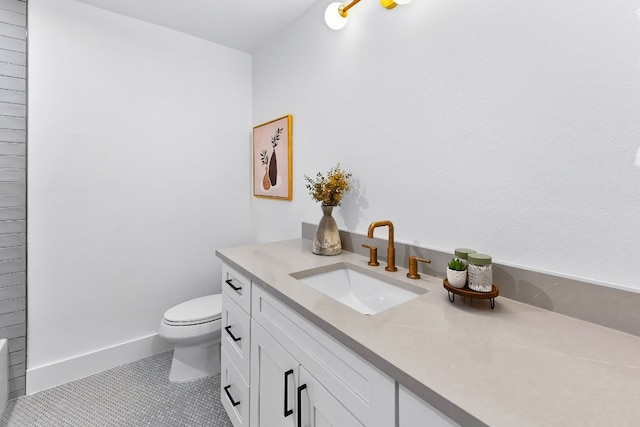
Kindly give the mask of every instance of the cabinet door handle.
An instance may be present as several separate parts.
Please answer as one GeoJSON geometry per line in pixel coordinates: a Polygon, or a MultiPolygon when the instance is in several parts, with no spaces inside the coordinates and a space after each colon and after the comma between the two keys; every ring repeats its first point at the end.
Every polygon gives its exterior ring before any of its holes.
{"type": "Polygon", "coordinates": [[[242,290],[242,286],[238,287],[233,284],[231,279],[228,279],[224,281],[235,291],[239,291],[242,290]]]}
{"type": "Polygon", "coordinates": [[[288,377],[294,373],[293,369],[291,369],[284,373],[284,416],[285,418],[292,414],[293,414],[293,409],[288,409],[288,377]]]}
{"type": "Polygon", "coordinates": [[[225,330],[228,334],[233,340],[233,341],[237,341],[236,342],[241,340],[241,337],[235,337],[231,331],[230,332],[231,325],[224,327],[225,330]]]}
{"type": "Polygon", "coordinates": [[[229,391],[229,389],[231,386],[232,385],[227,385],[224,389],[225,392],[232,405],[234,407],[240,404],[240,401],[234,401],[229,391]]]}
{"type": "Polygon", "coordinates": [[[298,413],[297,415],[298,427],[302,427],[302,416],[301,397],[302,391],[306,389],[308,385],[304,384],[297,388],[297,405],[298,413]]]}

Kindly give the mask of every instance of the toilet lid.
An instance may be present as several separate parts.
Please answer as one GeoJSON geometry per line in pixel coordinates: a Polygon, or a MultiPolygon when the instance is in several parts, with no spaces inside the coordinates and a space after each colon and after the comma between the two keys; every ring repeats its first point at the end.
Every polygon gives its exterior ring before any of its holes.
{"type": "Polygon", "coordinates": [[[215,294],[189,300],[173,307],[166,311],[164,315],[164,323],[171,325],[183,325],[181,326],[203,323],[221,318],[221,294],[215,294]]]}

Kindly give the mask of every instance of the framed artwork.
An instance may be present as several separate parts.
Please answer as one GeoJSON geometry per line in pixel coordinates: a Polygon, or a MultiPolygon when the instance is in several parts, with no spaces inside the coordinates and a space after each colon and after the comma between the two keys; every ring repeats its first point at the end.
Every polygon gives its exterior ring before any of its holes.
{"type": "Polygon", "coordinates": [[[287,115],[257,126],[253,128],[253,181],[254,197],[260,197],[287,200],[292,200],[292,115],[287,115]]]}

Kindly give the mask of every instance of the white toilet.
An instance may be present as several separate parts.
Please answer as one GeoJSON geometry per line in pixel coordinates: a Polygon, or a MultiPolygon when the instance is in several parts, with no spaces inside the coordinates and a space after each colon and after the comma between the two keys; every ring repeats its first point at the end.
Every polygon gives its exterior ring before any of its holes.
{"type": "Polygon", "coordinates": [[[175,344],[169,380],[173,382],[185,382],[220,373],[221,302],[221,294],[214,294],[190,300],[177,305],[166,311],[159,327],[159,335],[166,340],[175,344]]]}

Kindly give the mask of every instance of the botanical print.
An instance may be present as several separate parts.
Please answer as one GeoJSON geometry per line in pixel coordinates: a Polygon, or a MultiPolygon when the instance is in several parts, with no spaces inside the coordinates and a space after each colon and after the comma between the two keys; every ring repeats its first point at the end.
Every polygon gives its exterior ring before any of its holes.
{"type": "Polygon", "coordinates": [[[267,197],[291,200],[291,190],[292,186],[291,173],[291,140],[292,116],[288,115],[254,127],[253,132],[253,151],[254,195],[258,197],[267,197]]]}

